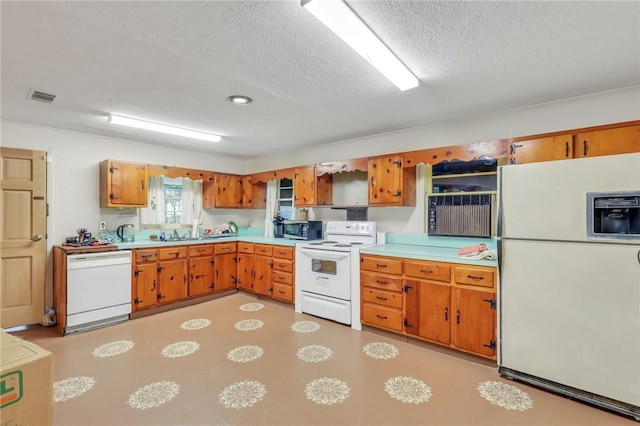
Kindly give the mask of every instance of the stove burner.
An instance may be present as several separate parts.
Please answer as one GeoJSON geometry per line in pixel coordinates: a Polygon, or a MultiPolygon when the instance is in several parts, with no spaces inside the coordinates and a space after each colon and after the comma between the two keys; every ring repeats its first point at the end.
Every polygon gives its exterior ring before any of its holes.
{"type": "Polygon", "coordinates": [[[322,244],[326,244],[329,245],[333,244],[337,244],[339,242],[335,241],[327,240],[328,241],[323,241],[322,244]]]}
{"type": "Polygon", "coordinates": [[[341,244],[335,244],[335,247],[350,247],[353,245],[348,243],[343,243],[341,244]]]}
{"type": "Polygon", "coordinates": [[[352,242],[349,244],[354,245],[361,245],[364,243],[360,242],[352,242]]]}
{"type": "Polygon", "coordinates": [[[309,243],[309,245],[321,245],[324,243],[322,242],[313,242],[309,243]]]}

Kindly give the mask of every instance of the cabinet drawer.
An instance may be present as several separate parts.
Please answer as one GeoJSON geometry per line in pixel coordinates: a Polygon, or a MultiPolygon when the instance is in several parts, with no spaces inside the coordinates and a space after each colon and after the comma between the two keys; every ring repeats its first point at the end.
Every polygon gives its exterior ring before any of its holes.
{"type": "Polygon", "coordinates": [[[456,284],[461,284],[492,288],[494,287],[495,275],[493,269],[487,268],[459,267],[455,267],[455,278],[456,284]]]}
{"type": "Polygon", "coordinates": [[[393,274],[402,275],[402,260],[389,259],[385,258],[375,257],[361,256],[361,269],[370,271],[381,272],[389,274],[393,274]]]}
{"type": "Polygon", "coordinates": [[[155,262],[158,258],[157,250],[155,249],[151,249],[153,250],[135,250],[135,255],[134,253],[136,263],[153,262],[155,262]]]}
{"type": "Polygon", "coordinates": [[[367,272],[361,272],[361,286],[373,287],[385,290],[401,292],[402,290],[402,284],[403,282],[401,277],[394,276],[388,275],[378,274],[367,272]]]}
{"type": "Polygon", "coordinates": [[[362,298],[364,302],[376,304],[398,309],[402,309],[403,303],[402,293],[393,292],[375,289],[365,287],[362,290],[362,298]]]}
{"type": "Polygon", "coordinates": [[[159,259],[162,260],[174,259],[181,258],[185,258],[187,255],[187,247],[169,247],[167,248],[161,248],[157,251],[159,251],[159,259]]]}
{"type": "Polygon", "coordinates": [[[238,242],[238,252],[241,253],[254,253],[254,244],[252,243],[238,242]]]}
{"type": "Polygon", "coordinates": [[[198,245],[190,246],[189,249],[189,256],[191,257],[204,256],[209,256],[213,255],[213,246],[209,244],[210,245],[198,245]]]}
{"type": "Polygon", "coordinates": [[[254,253],[258,255],[267,256],[272,256],[273,250],[272,251],[272,246],[266,245],[255,245],[255,248],[254,253]]]}
{"type": "Polygon", "coordinates": [[[288,272],[274,271],[273,270],[272,277],[273,283],[278,282],[291,285],[293,284],[293,274],[288,272]]]}
{"type": "Polygon", "coordinates": [[[282,259],[276,258],[274,256],[273,262],[273,266],[274,270],[287,272],[291,272],[292,273],[294,268],[294,264],[293,261],[289,260],[282,259]]]}
{"type": "Polygon", "coordinates": [[[409,261],[404,261],[404,271],[407,276],[438,281],[450,282],[451,278],[451,267],[447,265],[428,262],[415,261],[417,262],[409,261]]]}
{"type": "Polygon", "coordinates": [[[283,300],[289,302],[293,302],[293,287],[290,285],[286,285],[278,283],[273,283],[273,290],[272,297],[274,298],[283,300]]]}
{"type": "Polygon", "coordinates": [[[275,258],[279,258],[293,260],[294,256],[294,251],[293,247],[275,246],[273,248],[273,257],[275,258]]]}
{"type": "Polygon", "coordinates": [[[363,303],[362,321],[365,323],[382,327],[396,331],[402,331],[403,327],[403,322],[402,311],[390,308],[375,305],[367,303],[363,303]]]}
{"type": "Polygon", "coordinates": [[[222,243],[214,244],[214,250],[215,254],[234,253],[236,252],[236,242],[230,242],[226,243],[222,243]]]}

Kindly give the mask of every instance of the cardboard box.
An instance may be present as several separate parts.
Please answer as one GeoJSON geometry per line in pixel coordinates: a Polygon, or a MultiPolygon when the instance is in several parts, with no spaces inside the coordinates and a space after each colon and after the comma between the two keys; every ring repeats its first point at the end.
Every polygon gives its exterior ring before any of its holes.
{"type": "Polygon", "coordinates": [[[50,352],[30,342],[22,340],[2,331],[0,339],[0,425],[4,426],[49,425],[53,424],[53,358],[50,352]]]}

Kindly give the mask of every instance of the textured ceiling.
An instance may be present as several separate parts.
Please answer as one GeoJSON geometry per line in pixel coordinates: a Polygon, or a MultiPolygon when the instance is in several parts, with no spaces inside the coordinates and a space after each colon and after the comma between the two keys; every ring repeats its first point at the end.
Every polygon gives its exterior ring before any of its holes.
{"type": "Polygon", "coordinates": [[[238,157],[255,157],[461,117],[524,106],[640,84],[640,2],[589,1],[527,2],[386,1],[348,1],[350,5],[421,81],[419,87],[402,93],[295,1],[123,2],[13,2],[1,1],[1,114],[4,119],[238,157]],[[110,112],[221,134],[221,143],[196,142],[107,124],[106,115],[110,112]],[[27,99],[30,88],[58,95],[51,105],[27,99]],[[247,94],[255,100],[251,105],[235,106],[225,100],[231,94],[247,94]]]}

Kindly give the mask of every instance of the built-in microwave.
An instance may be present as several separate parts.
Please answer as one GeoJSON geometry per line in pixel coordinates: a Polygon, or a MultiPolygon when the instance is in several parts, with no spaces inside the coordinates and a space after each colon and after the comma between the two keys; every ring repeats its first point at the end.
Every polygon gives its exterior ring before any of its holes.
{"type": "Polygon", "coordinates": [[[283,234],[284,238],[302,240],[313,240],[322,239],[322,221],[289,221],[291,220],[282,222],[283,230],[283,234]]]}

